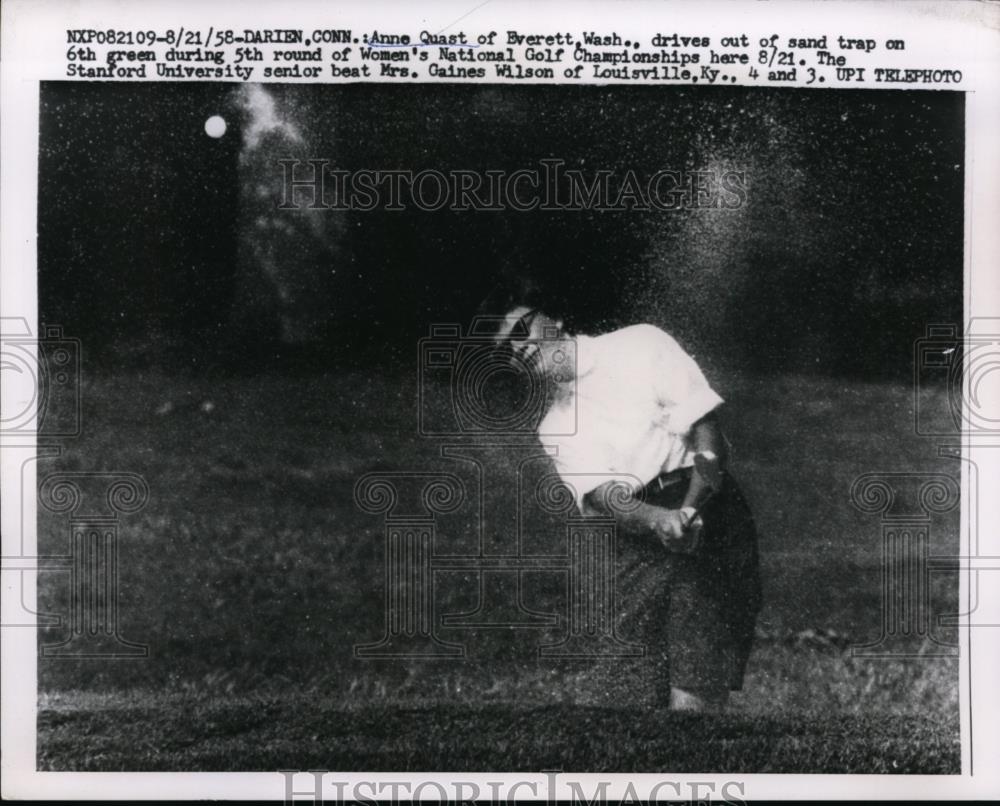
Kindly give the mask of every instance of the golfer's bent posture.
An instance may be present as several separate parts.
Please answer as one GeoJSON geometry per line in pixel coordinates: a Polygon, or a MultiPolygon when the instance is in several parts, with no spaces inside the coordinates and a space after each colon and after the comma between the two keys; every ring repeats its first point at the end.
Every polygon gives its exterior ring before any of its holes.
{"type": "Polygon", "coordinates": [[[538,432],[544,444],[557,446],[555,465],[560,477],[575,494],[581,513],[614,515],[620,531],[617,592],[626,638],[646,644],[645,668],[652,668],[654,697],[676,710],[713,710],[724,707],[730,691],[741,689],[760,601],[756,531],[750,511],[733,479],[725,472],[726,444],[713,413],[723,400],[712,390],[695,361],[665,332],[649,324],[628,327],[596,337],[566,335],[560,321],[527,306],[519,306],[507,313],[498,335],[520,361],[548,378],[554,393],[538,432]],[[633,498],[629,507],[611,506],[608,495],[613,485],[627,485],[633,498]],[[566,342],[572,337],[576,362],[566,342]]]}

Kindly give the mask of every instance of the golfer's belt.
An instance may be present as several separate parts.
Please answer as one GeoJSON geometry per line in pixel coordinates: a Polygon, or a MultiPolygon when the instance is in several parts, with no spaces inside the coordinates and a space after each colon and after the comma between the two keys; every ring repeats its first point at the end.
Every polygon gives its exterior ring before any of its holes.
{"type": "Polygon", "coordinates": [[[691,467],[680,468],[666,473],[661,473],[645,486],[644,491],[647,495],[652,495],[670,487],[684,483],[689,483],[693,469],[691,467]]]}

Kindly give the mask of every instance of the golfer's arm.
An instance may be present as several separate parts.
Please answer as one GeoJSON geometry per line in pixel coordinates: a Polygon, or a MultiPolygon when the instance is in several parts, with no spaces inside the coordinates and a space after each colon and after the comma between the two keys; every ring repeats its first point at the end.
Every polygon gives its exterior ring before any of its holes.
{"type": "MultiPolygon", "coordinates": [[[[695,452],[711,452],[717,456],[721,467],[725,470],[727,459],[727,447],[716,417],[714,413],[710,413],[692,425],[689,439],[695,452]]],[[[687,492],[681,506],[699,508],[707,499],[711,491],[708,485],[695,471],[692,475],[687,492]]]]}
{"type": "MultiPolygon", "coordinates": [[[[620,527],[626,532],[638,533],[650,530],[652,524],[663,508],[642,502],[626,511],[608,505],[610,487],[616,482],[607,482],[583,497],[583,514],[600,514],[613,516],[620,527]]],[[[714,413],[710,413],[692,425],[689,437],[692,446],[696,452],[713,452],[718,458],[723,469],[726,465],[727,455],[727,446],[714,413]]],[[[710,488],[697,473],[693,473],[687,492],[681,506],[698,508],[710,495],[710,488]]]]}
{"type": "Polygon", "coordinates": [[[615,482],[607,482],[584,496],[583,503],[583,515],[590,515],[600,514],[612,516],[620,529],[624,532],[630,534],[638,534],[651,531],[657,513],[663,509],[643,502],[636,502],[636,506],[625,511],[619,508],[611,507],[608,502],[612,496],[610,491],[615,482]]]}

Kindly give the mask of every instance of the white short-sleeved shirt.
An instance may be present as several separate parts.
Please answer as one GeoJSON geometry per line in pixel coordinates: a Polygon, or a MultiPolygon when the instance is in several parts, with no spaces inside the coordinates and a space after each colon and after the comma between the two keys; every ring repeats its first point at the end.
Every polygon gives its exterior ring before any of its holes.
{"type": "Polygon", "coordinates": [[[569,395],[553,404],[537,429],[542,442],[558,449],[553,461],[562,480],[574,491],[579,506],[585,494],[611,480],[621,481],[638,490],[661,473],[693,465],[694,451],[687,438],[692,425],[724,401],[710,386],[697,364],[670,335],[651,325],[634,325],[598,337],[576,336],[576,380],[569,395]]]}

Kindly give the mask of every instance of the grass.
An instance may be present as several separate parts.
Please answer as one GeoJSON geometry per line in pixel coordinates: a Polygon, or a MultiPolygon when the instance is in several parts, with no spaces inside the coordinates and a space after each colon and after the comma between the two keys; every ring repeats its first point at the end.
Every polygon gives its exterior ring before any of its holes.
{"type": "MultiPolygon", "coordinates": [[[[729,717],[690,721],[652,709],[643,682],[582,662],[539,661],[535,648],[560,630],[441,631],[441,638],[466,642],[470,657],[459,661],[358,661],[351,647],[382,635],[383,525],[353,505],[352,486],[363,473],[378,469],[449,470],[472,482],[468,469],[437,456],[437,446],[416,435],[416,377],[367,374],[213,379],[138,373],[88,379],[84,391],[84,435],[62,456],[39,467],[40,479],[52,470],[139,472],[150,486],[150,501],[142,511],[122,518],[119,566],[122,635],[150,645],[150,659],[125,661],[40,659],[39,760],[46,769],[269,769],[315,765],[332,769],[541,769],[550,762],[565,769],[764,771],[958,772],[957,660],[932,657],[929,641],[905,646],[914,658],[853,659],[849,647],[879,638],[881,532],[877,517],[856,512],[849,502],[850,483],[863,472],[918,471],[957,473],[957,463],[935,457],[934,446],[913,434],[912,393],[905,385],[848,382],[792,376],[728,378],[721,384],[736,472],[758,517],[766,598],[746,685],[729,717]]],[[[464,611],[476,604],[474,579],[445,574],[436,613],[464,611]]],[[[454,552],[474,549],[472,518],[461,510],[438,520],[441,543],[454,552]]],[[[42,551],[64,552],[68,525],[63,517],[41,512],[38,532],[42,551]]],[[[69,589],[60,573],[40,577],[41,609],[65,614],[69,589]]],[[[957,577],[936,575],[931,601],[935,613],[955,612],[957,577]]],[[[957,549],[956,511],[931,522],[935,553],[957,549]]],[[[540,518],[529,521],[526,540],[544,552],[561,525],[540,518]]],[[[531,607],[559,611],[558,592],[542,584],[530,591],[531,607]]],[[[514,472],[509,455],[491,452],[495,473],[514,472]]],[[[40,641],[58,641],[64,634],[57,627],[40,633],[40,641]]],[[[503,517],[486,502],[486,518],[503,517]]],[[[955,637],[935,628],[939,641],[955,637]]]]}
{"type": "Polygon", "coordinates": [[[47,697],[38,724],[46,738],[39,760],[41,769],[104,771],[235,771],[297,769],[392,771],[396,770],[517,772],[559,768],[565,772],[684,772],[785,773],[948,773],[957,770],[960,750],[954,725],[943,725],[926,717],[846,716],[839,714],[807,717],[726,715],[703,717],[665,712],[579,706],[512,707],[508,704],[471,706],[446,705],[340,709],[304,695],[271,698],[231,696],[221,701],[202,696],[95,697],[65,695],[47,697]]]}

